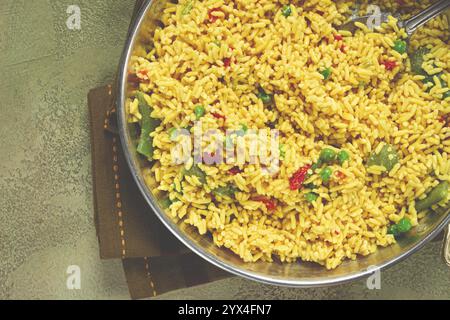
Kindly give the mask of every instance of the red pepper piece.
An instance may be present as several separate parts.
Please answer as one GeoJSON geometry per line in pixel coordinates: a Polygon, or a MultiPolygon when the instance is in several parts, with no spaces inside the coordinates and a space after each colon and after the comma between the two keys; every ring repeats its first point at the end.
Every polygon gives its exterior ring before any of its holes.
{"type": "Polygon", "coordinates": [[[222,12],[224,11],[220,8],[213,8],[208,11],[208,15],[209,21],[212,23],[214,23],[220,18],[212,14],[215,12],[222,12]]]}
{"type": "Polygon", "coordinates": [[[395,61],[382,61],[379,63],[384,65],[386,70],[391,71],[397,67],[397,62],[395,61]]]}
{"type": "Polygon", "coordinates": [[[233,176],[243,172],[239,167],[235,167],[231,169],[227,172],[231,175],[233,175],[233,176]]]}
{"type": "Polygon", "coordinates": [[[306,179],[308,172],[311,168],[313,166],[309,165],[307,165],[302,168],[299,169],[290,179],[290,189],[294,191],[294,190],[298,190],[302,187],[304,182],[306,179]]]}
{"type": "Polygon", "coordinates": [[[137,75],[142,77],[142,78],[146,76],[148,76],[148,70],[144,70],[146,69],[142,70],[141,70],[137,72],[137,75]]]}
{"type": "Polygon", "coordinates": [[[263,196],[259,196],[252,199],[255,201],[258,201],[264,203],[268,211],[275,211],[277,207],[276,201],[263,196]]]}
{"type": "Polygon", "coordinates": [[[346,178],[347,176],[342,172],[341,171],[337,171],[336,174],[337,177],[341,180],[347,179],[346,178]]]}
{"type": "Polygon", "coordinates": [[[225,67],[228,68],[231,66],[231,58],[224,58],[223,62],[225,67]]]}
{"type": "Polygon", "coordinates": [[[218,113],[214,113],[216,112],[212,113],[211,113],[213,117],[215,117],[217,119],[224,119],[222,120],[226,121],[226,117],[225,116],[218,113]]]}
{"type": "Polygon", "coordinates": [[[335,34],[334,37],[335,40],[338,41],[342,41],[343,40],[343,36],[339,34],[335,34]]]}

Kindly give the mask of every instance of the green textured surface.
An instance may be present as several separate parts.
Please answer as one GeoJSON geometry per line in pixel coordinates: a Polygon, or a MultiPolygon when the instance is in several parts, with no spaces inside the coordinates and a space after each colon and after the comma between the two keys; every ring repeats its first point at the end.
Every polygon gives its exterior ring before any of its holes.
{"type": "MultiPolygon", "coordinates": [[[[58,0],[1,0],[0,5],[0,90],[2,117],[0,129],[0,200],[0,298],[87,298],[129,298],[120,261],[100,261],[93,223],[88,120],[86,96],[89,89],[109,82],[113,77],[122,47],[133,6],[133,0],[76,0],[82,11],[82,31],[71,31],[66,28],[67,8],[74,1],[58,0]],[[80,265],[82,272],[82,291],[70,291],[66,289],[66,270],[69,265],[80,265]]],[[[313,298],[450,298],[450,271],[440,260],[440,243],[432,243],[406,261],[382,273],[382,290],[369,292],[364,279],[341,287],[303,290],[271,287],[235,278],[193,289],[171,293],[162,298],[265,298],[269,299],[288,298],[296,299],[313,298]]]]}

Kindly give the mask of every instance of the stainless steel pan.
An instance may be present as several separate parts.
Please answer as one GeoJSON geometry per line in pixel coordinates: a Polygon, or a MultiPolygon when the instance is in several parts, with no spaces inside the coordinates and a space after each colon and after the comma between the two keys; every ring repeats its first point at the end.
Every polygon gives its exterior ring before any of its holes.
{"type": "Polygon", "coordinates": [[[144,181],[142,169],[146,164],[141,160],[136,151],[136,142],[133,134],[133,130],[127,122],[125,102],[132,89],[128,81],[128,74],[130,57],[143,44],[148,42],[153,31],[158,25],[158,18],[162,12],[164,0],[145,1],[131,29],[121,61],[118,80],[118,98],[117,105],[119,130],[128,164],[143,195],[153,210],[150,214],[156,214],[167,228],[185,245],[204,259],[217,266],[236,275],[261,282],[278,285],[297,287],[313,287],[334,285],[343,283],[370,275],[375,268],[382,269],[393,265],[419,250],[428,242],[437,236],[450,223],[450,208],[429,214],[408,236],[400,239],[396,245],[381,249],[376,253],[367,257],[362,257],[355,261],[345,261],[340,267],[331,271],[312,263],[296,263],[292,264],[270,263],[260,263],[246,264],[230,251],[214,246],[210,238],[200,235],[190,227],[174,223],[165,213],[159,203],[161,195],[152,193],[151,188],[144,181]]]}

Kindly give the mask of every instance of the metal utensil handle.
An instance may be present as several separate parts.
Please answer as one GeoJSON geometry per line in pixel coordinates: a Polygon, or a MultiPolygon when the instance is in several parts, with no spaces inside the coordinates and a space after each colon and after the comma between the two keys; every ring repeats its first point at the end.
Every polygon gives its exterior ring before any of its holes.
{"type": "Polygon", "coordinates": [[[443,244],[443,256],[444,260],[449,267],[450,267],[450,224],[445,231],[445,236],[443,244]]]}
{"type": "Polygon", "coordinates": [[[132,16],[131,21],[128,32],[128,37],[131,36],[132,30],[133,32],[132,27],[134,22],[138,15],[140,11],[148,1],[149,0],[137,0],[135,4],[132,16]]]}
{"type": "Polygon", "coordinates": [[[450,0],[440,0],[409,20],[405,21],[405,28],[408,35],[410,35],[416,31],[416,29],[420,27],[435,17],[440,14],[445,10],[450,7],[450,0]]]}

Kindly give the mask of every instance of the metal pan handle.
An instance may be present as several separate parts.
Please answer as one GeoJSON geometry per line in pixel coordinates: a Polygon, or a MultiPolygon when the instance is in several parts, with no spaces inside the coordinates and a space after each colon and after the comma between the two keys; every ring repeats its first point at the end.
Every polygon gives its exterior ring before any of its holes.
{"type": "Polygon", "coordinates": [[[405,22],[405,28],[408,35],[412,35],[416,30],[416,29],[420,27],[433,18],[442,13],[448,8],[450,7],[450,0],[442,0],[433,4],[429,7],[417,15],[405,22]]]}
{"type": "Polygon", "coordinates": [[[448,225],[446,230],[443,244],[443,257],[446,264],[450,267],[450,225],[448,225]]]}

